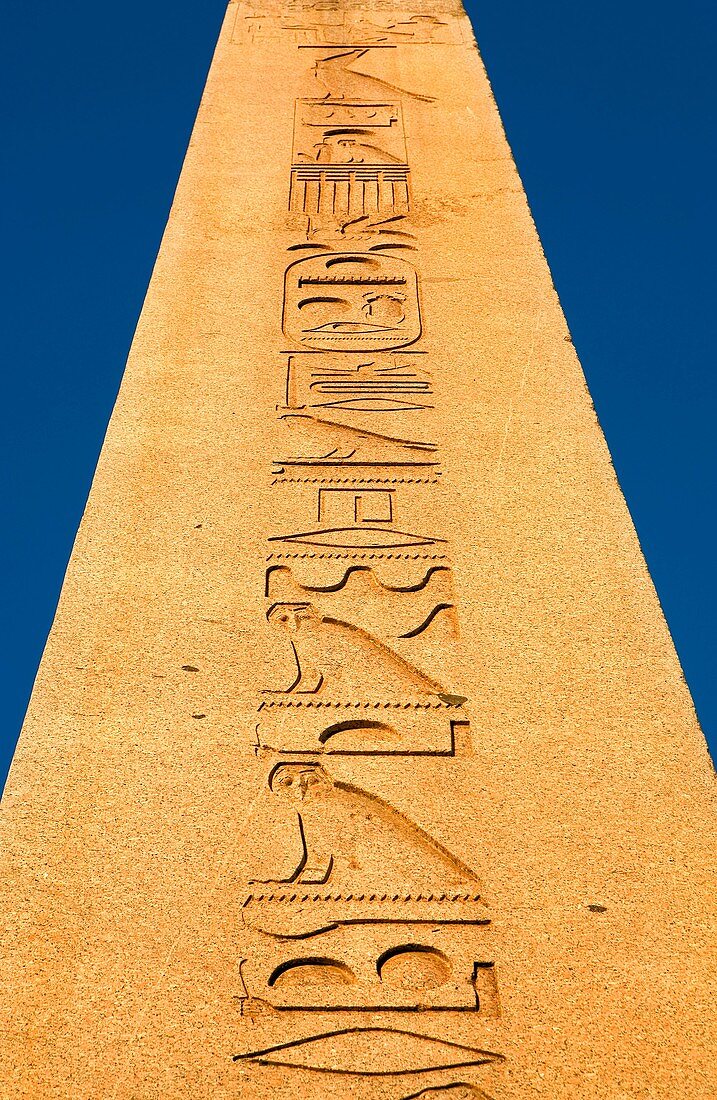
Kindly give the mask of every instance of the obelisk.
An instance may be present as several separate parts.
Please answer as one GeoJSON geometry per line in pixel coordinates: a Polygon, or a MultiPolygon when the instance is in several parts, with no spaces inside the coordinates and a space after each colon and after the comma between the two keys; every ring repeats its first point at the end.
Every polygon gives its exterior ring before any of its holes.
{"type": "Polygon", "coordinates": [[[606,449],[465,13],[450,0],[395,11],[383,2],[231,2],[2,805],[2,1100],[643,1100],[715,1100],[714,803],[712,771],[687,688],[606,449]]]}

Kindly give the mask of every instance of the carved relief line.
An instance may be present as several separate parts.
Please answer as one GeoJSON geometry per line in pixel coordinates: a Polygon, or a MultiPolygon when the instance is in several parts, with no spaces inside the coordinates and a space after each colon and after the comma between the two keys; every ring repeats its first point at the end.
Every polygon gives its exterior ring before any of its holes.
{"type": "MultiPolygon", "coordinates": [[[[451,977],[456,959],[435,945],[407,940],[410,924],[403,922],[404,942],[391,943],[374,956],[372,978],[341,952],[314,953],[281,960],[268,975],[266,983],[278,1011],[375,1010],[475,1010],[480,1006],[478,987],[487,973],[494,977],[493,963],[473,962],[467,973],[465,955],[460,956],[461,981],[455,986],[451,977]],[[473,988],[474,1004],[465,1004],[466,987],[473,988]],[[432,989],[441,990],[429,1003],[423,1003],[432,989]],[[423,1001],[414,1004],[413,989],[423,1001]]],[[[394,261],[376,268],[376,257],[337,254],[298,261],[287,269],[283,322],[286,335],[295,334],[303,347],[347,349],[344,340],[359,341],[358,347],[401,347],[421,334],[417,279],[394,261]],[[302,268],[293,284],[288,273],[302,265],[313,265],[311,272],[302,268]],[[345,265],[338,275],[330,268],[345,265]]],[[[354,220],[362,221],[374,213],[405,214],[409,201],[407,164],[376,134],[383,125],[393,140],[403,135],[395,105],[387,104],[371,124],[358,108],[368,104],[327,104],[337,115],[333,130],[324,104],[304,102],[301,127],[316,127],[319,140],[295,143],[291,208],[309,217],[333,216],[343,230],[354,220]]],[[[370,799],[384,828],[403,823],[407,839],[429,847],[423,857],[447,861],[459,875],[473,874],[429,836],[383,801],[357,787],[332,781],[314,761],[276,764],[269,777],[270,792],[300,800],[293,819],[298,859],[288,872],[252,881],[319,885],[334,882],[337,854],[332,849],[332,812],[342,814],[341,790],[352,799],[370,799]]],[[[502,1056],[410,1032],[352,1028],[235,1057],[354,1075],[382,1075],[424,1072],[419,1064],[377,1069],[374,1049],[370,1063],[360,1064],[361,1042],[371,1032],[372,1046],[391,1046],[400,1035],[404,1060],[411,1044],[438,1044],[441,1068],[500,1060],[502,1056]],[[331,1040],[331,1068],[309,1063],[326,1038],[331,1040]],[[336,1049],[348,1045],[346,1065],[336,1066],[336,1049]],[[470,1061],[446,1061],[459,1050],[474,1055],[470,1061]],[[282,1050],[287,1061],[263,1057],[282,1050]]],[[[371,546],[386,533],[379,525],[393,523],[391,496],[385,493],[387,508],[382,512],[381,493],[346,494],[353,508],[350,528],[325,527],[311,536],[340,535],[356,547],[368,532],[371,546]]],[[[348,68],[367,51],[350,52],[319,59],[314,67],[317,80],[331,79],[336,86],[390,85],[348,68]]],[[[350,631],[386,662],[417,675],[424,689],[435,690],[440,686],[362,628],[331,616],[320,616],[323,625],[350,631]]],[[[325,687],[325,674],[307,662],[291,638],[298,675],[289,690],[315,694],[325,687]]],[[[417,625],[399,635],[402,639],[418,638],[440,616],[456,617],[452,601],[437,602],[417,625]]],[[[367,726],[351,720],[325,728],[318,739],[322,749],[334,738],[367,726]]],[[[380,440],[418,449],[432,446],[363,430],[371,448],[380,440]]],[[[358,918],[354,921],[380,938],[384,927],[399,927],[399,921],[358,918]]],[[[338,919],[330,929],[306,932],[299,936],[346,936],[352,921],[338,919]]],[[[342,464],[356,456],[334,448],[307,460],[342,464]]],[[[363,411],[390,411],[375,402],[385,390],[378,381],[359,398],[376,406],[363,411]]],[[[311,604],[275,604],[269,615],[295,608],[307,614],[311,604]]],[[[434,934],[446,923],[435,917],[431,924],[434,934]]],[[[463,920],[451,935],[461,934],[471,922],[463,920]]],[[[339,385],[336,406],[346,405],[339,385]]],[[[318,519],[326,524],[320,496],[318,519]]],[[[438,695],[457,704],[463,697],[438,695]]],[[[331,394],[333,378],[322,382],[331,394]]],[[[345,587],[349,569],[336,590],[345,587]]],[[[420,591],[424,584],[403,589],[420,591]]],[[[363,896],[347,894],[346,901],[363,896]]]]}
{"type": "Polygon", "coordinates": [[[351,357],[322,354],[290,355],[288,359],[286,381],[286,409],[302,410],[308,407],[328,410],[334,415],[350,413],[355,417],[365,413],[380,414],[414,413],[433,408],[425,399],[433,393],[430,376],[415,365],[415,353],[405,352],[372,357],[351,357]]]}
{"type": "Polygon", "coordinates": [[[410,639],[415,638],[424,633],[431,625],[438,616],[446,613],[452,627],[450,627],[454,637],[458,634],[455,604],[449,603],[440,603],[433,608],[424,621],[414,628],[400,635],[400,639],[410,639]]]}
{"type": "MultiPolygon", "coordinates": [[[[479,894],[438,894],[428,893],[411,895],[347,893],[249,895],[241,912],[246,929],[272,941],[259,947],[247,971],[244,998],[254,1006],[261,1002],[278,1011],[466,1011],[494,1017],[500,1014],[493,962],[476,960],[476,945],[490,935],[490,918],[479,894]],[[334,963],[345,968],[338,983],[334,963]]],[[[357,857],[352,844],[349,860],[357,857]]],[[[444,876],[447,864],[438,869],[444,876]]]]}
{"type": "MultiPolygon", "coordinates": [[[[412,1012],[468,1012],[489,1015],[476,982],[476,974],[493,973],[493,963],[470,963],[465,947],[454,955],[451,949],[462,936],[455,928],[450,931],[450,943],[443,942],[443,950],[423,942],[394,943],[396,926],[364,924],[362,936],[374,951],[381,941],[393,943],[374,958],[370,951],[350,952],[348,963],[345,956],[308,954],[283,960],[267,975],[262,972],[256,994],[248,994],[247,999],[265,1003],[278,1012],[344,1012],[389,1011],[412,1012]]],[[[338,946],[334,935],[332,945],[323,947],[330,952],[338,946]]],[[[408,925],[399,930],[409,936],[412,930],[408,925]]]]}
{"type": "MultiPolygon", "coordinates": [[[[274,552],[267,554],[266,561],[306,559],[328,559],[340,561],[350,560],[373,561],[448,561],[448,555],[444,553],[415,553],[411,554],[403,553],[388,553],[378,552],[374,553],[356,552],[320,552],[290,552],[282,553],[274,552]]],[[[269,541],[282,538],[282,536],[272,536],[269,541]]],[[[431,542],[436,540],[427,540],[431,542]]]]}
{"type": "Polygon", "coordinates": [[[306,216],[308,240],[322,230],[342,236],[385,231],[387,221],[403,218],[410,210],[409,172],[400,102],[349,100],[342,95],[337,98],[323,96],[319,99],[300,99],[296,101],[289,207],[290,212],[306,216]]]}
{"type": "Polygon", "coordinates": [[[465,1082],[454,1082],[454,1083],[427,1088],[404,1097],[403,1100],[491,1100],[487,1093],[475,1086],[465,1082]]]}
{"type": "Polygon", "coordinates": [[[350,45],[334,47],[310,46],[306,48],[316,49],[324,52],[325,56],[319,57],[314,61],[312,75],[316,90],[316,99],[325,98],[364,102],[380,101],[387,92],[402,97],[428,103],[436,102],[434,97],[411,91],[369,74],[357,71],[352,67],[373,49],[390,49],[396,47],[386,46],[356,46],[350,45]]]}
{"type": "Polygon", "coordinates": [[[332,48],[346,48],[347,44],[370,45],[374,48],[392,46],[399,43],[403,45],[418,45],[444,43],[452,43],[456,41],[455,31],[459,29],[431,14],[414,14],[403,20],[376,12],[371,13],[372,17],[360,12],[327,11],[323,12],[318,11],[305,22],[284,22],[281,30],[292,35],[298,43],[300,48],[313,48],[299,41],[302,37],[332,48]]]}
{"type": "Polygon", "coordinates": [[[274,536],[270,536],[269,542],[279,542],[300,543],[322,547],[333,547],[341,549],[375,549],[375,550],[424,546],[430,546],[447,541],[443,539],[365,525],[360,528],[347,527],[322,529],[274,536]]]}
{"type": "Polygon", "coordinates": [[[341,889],[380,893],[394,875],[407,891],[422,894],[476,889],[478,882],[475,872],[413,820],[380,797],[357,786],[336,779],[314,760],[279,761],[270,771],[264,796],[255,809],[256,852],[266,849],[261,868],[250,878],[254,882],[330,884],[341,889]],[[313,877],[307,880],[302,877],[309,868],[313,877]]]}
{"type": "Polygon", "coordinates": [[[410,1075],[436,1070],[502,1062],[505,1058],[500,1054],[402,1029],[366,1028],[355,1027],[321,1034],[234,1056],[234,1061],[247,1060],[272,1065],[351,1076],[369,1076],[380,1077],[410,1075]]]}
{"type": "MultiPolygon", "coordinates": [[[[287,373],[287,406],[278,406],[280,421],[298,434],[304,442],[305,451],[274,459],[274,471],[279,474],[290,468],[351,470],[360,467],[371,469],[398,467],[429,470],[435,479],[439,463],[436,444],[416,438],[412,431],[423,411],[434,407],[420,398],[431,390],[424,374],[405,366],[397,370],[370,362],[346,369],[323,368],[305,361],[314,359],[336,361],[337,356],[291,356],[287,373]],[[374,422],[375,414],[381,414],[380,432],[374,422]],[[412,413],[407,424],[405,416],[412,413]]],[[[378,479],[374,476],[360,479],[365,482],[378,479]]]]}
{"type": "Polygon", "coordinates": [[[243,904],[242,915],[246,927],[282,941],[309,939],[340,928],[368,924],[431,925],[488,925],[490,920],[479,893],[434,893],[430,891],[424,894],[381,893],[257,893],[249,894],[243,904]]]}
{"type": "Polygon", "coordinates": [[[344,98],[322,99],[300,99],[296,101],[292,163],[292,198],[289,209],[308,214],[339,214],[350,215],[398,213],[408,209],[408,166],[400,103],[348,101],[344,98]]]}
{"type": "Polygon", "coordinates": [[[313,256],[296,261],[287,268],[285,278],[283,324],[285,335],[297,345],[318,350],[333,350],[345,348],[358,351],[397,348],[415,342],[421,334],[417,273],[405,260],[383,254],[335,253],[329,255],[313,256]]]}
{"type": "Polygon", "coordinates": [[[378,166],[348,169],[343,167],[323,165],[319,167],[292,167],[289,203],[289,211],[313,217],[332,216],[347,226],[351,220],[376,215],[382,218],[409,212],[409,169],[405,167],[390,169],[378,166]]]}
{"type": "Polygon", "coordinates": [[[489,917],[480,896],[421,895],[393,898],[348,894],[318,896],[290,895],[250,896],[242,910],[245,926],[273,941],[260,950],[247,975],[251,991],[246,998],[266,1004],[278,1011],[466,1011],[494,1017],[500,1015],[494,963],[475,959],[477,931],[483,940],[489,933],[489,917]]]}
{"type": "Polygon", "coordinates": [[[323,51],[327,49],[333,50],[350,51],[351,54],[361,55],[366,53],[369,49],[373,50],[382,49],[395,49],[398,47],[394,44],[377,42],[371,43],[333,42],[335,43],[299,43],[297,49],[318,50],[323,51]]]}
{"type": "Polygon", "coordinates": [[[394,511],[393,504],[394,490],[386,489],[346,490],[321,488],[318,492],[318,521],[325,524],[313,530],[270,536],[268,542],[302,543],[322,547],[356,550],[369,549],[380,550],[434,545],[445,540],[398,530],[392,526],[394,511]]]}
{"type": "MultiPolygon", "coordinates": [[[[456,610],[447,569],[434,571],[430,592],[423,583],[385,586],[377,582],[371,569],[355,569],[334,585],[324,572],[328,584],[304,585],[295,581],[291,569],[271,567],[265,579],[273,602],[268,612],[269,621],[287,632],[293,652],[292,683],[278,694],[308,694],[343,702],[418,701],[434,696],[443,703],[460,703],[466,700],[459,690],[453,641],[458,637],[456,610]],[[315,671],[298,677],[297,669],[315,671]],[[354,580],[347,588],[347,576],[354,580]]],[[[319,518],[338,519],[346,506],[351,508],[356,528],[326,528],[327,531],[351,532],[357,541],[363,537],[362,516],[367,516],[371,538],[394,539],[390,526],[393,517],[391,492],[373,490],[363,493],[332,488],[319,493],[319,518]]],[[[383,737],[392,739],[392,729],[376,726],[375,748],[383,737]]]]}
{"type": "MultiPolygon", "coordinates": [[[[297,676],[287,688],[265,689],[269,694],[298,692],[304,694],[347,694],[354,697],[364,683],[374,691],[401,691],[424,697],[433,695],[444,701],[465,701],[464,697],[451,696],[440,683],[363,628],[319,612],[312,603],[275,603],[267,612],[267,621],[287,635],[294,657],[297,676]],[[361,661],[358,673],[356,667],[357,655],[361,661]]],[[[427,623],[408,634],[414,636],[426,627],[427,623]]]]}
{"type": "Polygon", "coordinates": [[[438,484],[439,472],[435,472],[431,477],[415,477],[411,476],[387,478],[375,477],[340,477],[336,476],[316,477],[293,477],[278,475],[272,479],[271,485],[288,484],[339,485],[378,485],[419,484],[423,485],[432,484],[438,484]]]}
{"type": "MultiPolygon", "coordinates": [[[[395,604],[405,609],[410,618],[421,614],[420,610],[413,611],[416,601],[409,598],[420,594],[423,607],[427,609],[442,601],[453,604],[452,570],[446,565],[424,567],[416,571],[409,570],[403,583],[392,583],[382,578],[382,571],[376,566],[362,565],[340,566],[335,572],[322,570],[319,576],[312,570],[299,567],[273,565],[267,568],[265,576],[265,595],[276,601],[296,600],[304,598],[305,593],[317,593],[321,595],[343,594],[341,600],[360,599],[364,608],[367,600],[378,606],[390,608],[395,604]],[[416,579],[412,581],[407,579],[411,573],[416,579]]],[[[366,490],[367,495],[371,496],[372,490],[366,490]]]]}
{"type": "MultiPolygon", "coordinates": [[[[411,203],[408,162],[401,103],[403,96],[429,102],[431,98],[400,89],[386,81],[353,68],[372,48],[387,48],[383,45],[318,47],[308,43],[305,47],[323,49],[324,56],[316,57],[312,71],[313,95],[296,100],[289,205],[289,212],[306,219],[306,239],[344,240],[361,239],[375,235],[404,238],[413,236],[394,225],[408,216],[411,203]]],[[[376,246],[381,248],[413,246],[394,240],[376,246]]],[[[363,346],[387,346],[365,340],[363,346]]],[[[341,341],[348,348],[348,336],[341,341]]]]}
{"type": "Polygon", "coordinates": [[[298,429],[305,436],[308,453],[288,455],[274,460],[273,469],[278,475],[288,468],[326,469],[335,468],[348,471],[358,468],[374,469],[399,467],[433,471],[439,464],[436,444],[411,439],[399,438],[353,425],[337,423],[307,412],[291,412],[280,415],[279,420],[294,430],[298,429]]]}
{"type": "Polygon", "coordinates": [[[460,44],[462,40],[460,26],[454,22],[443,20],[432,14],[418,13],[402,18],[381,14],[378,10],[370,13],[342,11],[334,4],[297,4],[287,3],[279,16],[256,10],[247,14],[238,8],[232,35],[232,42],[241,43],[244,39],[256,45],[283,40],[293,41],[301,49],[356,49],[370,47],[374,49],[395,49],[398,44],[412,46],[431,44],[460,44]]]}
{"type": "Polygon", "coordinates": [[[430,566],[418,582],[406,585],[392,585],[381,581],[370,566],[348,566],[338,581],[327,584],[309,584],[296,582],[290,566],[273,565],[266,570],[265,583],[265,596],[270,597],[275,585],[289,581],[306,591],[324,593],[342,591],[353,578],[364,577],[373,585],[389,592],[398,593],[414,593],[421,592],[437,581],[448,582],[452,571],[446,566],[430,566]]]}
{"type": "Polygon", "coordinates": [[[424,700],[410,699],[379,700],[369,701],[296,699],[292,700],[264,700],[258,705],[258,710],[267,707],[309,708],[386,709],[392,708],[400,710],[442,710],[447,707],[457,707],[466,701],[464,697],[452,696],[444,696],[441,701],[433,700],[429,697],[424,700]]]}

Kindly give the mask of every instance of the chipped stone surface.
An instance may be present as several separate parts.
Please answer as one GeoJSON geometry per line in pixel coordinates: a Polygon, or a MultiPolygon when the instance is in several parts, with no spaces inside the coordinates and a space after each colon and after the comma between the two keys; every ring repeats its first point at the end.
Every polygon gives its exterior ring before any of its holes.
{"type": "Polygon", "coordinates": [[[0,1095],[6,1100],[575,1100],[712,1100],[717,1093],[714,1053],[713,774],[678,661],[621,495],[466,17],[457,4],[422,2],[405,12],[378,3],[231,3],[2,805],[0,875],[3,939],[0,1095]]]}

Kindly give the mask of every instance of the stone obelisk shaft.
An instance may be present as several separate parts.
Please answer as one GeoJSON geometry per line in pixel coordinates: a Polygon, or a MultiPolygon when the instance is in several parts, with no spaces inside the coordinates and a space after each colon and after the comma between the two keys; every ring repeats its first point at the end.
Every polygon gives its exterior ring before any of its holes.
{"type": "Polygon", "coordinates": [[[598,424],[465,14],[449,2],[398,11],[379,3],[286,4],[230,3],[178,188],[2,805],[0,871],[3,935],[0,1095],[5,1100],[408,1100],[538,1100],[712,1100],[717,1091],[714,1057],[713,796],[711,768],[692,704],[598,424]]]}

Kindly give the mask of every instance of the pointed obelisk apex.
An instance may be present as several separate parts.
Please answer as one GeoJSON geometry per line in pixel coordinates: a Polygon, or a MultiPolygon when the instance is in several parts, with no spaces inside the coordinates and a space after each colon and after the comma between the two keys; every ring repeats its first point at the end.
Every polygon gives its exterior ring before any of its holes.
{"type": "Polygon", "coordinates": [[[710,866],[716,836],[712,774],[693,708],[590,400],[464,11],[449,0],[394,11],[382,1],[231,3],[5,795],[0,822],[3,944],[0,1044],[3,1100],[526,1100],[710,1099],[716,1095],[710,866]]]}

